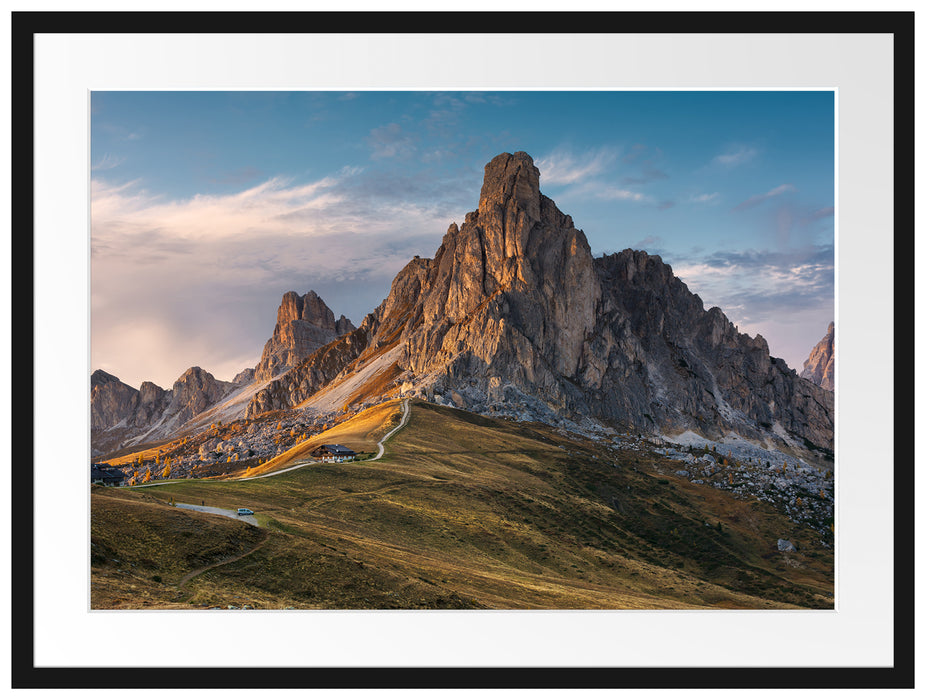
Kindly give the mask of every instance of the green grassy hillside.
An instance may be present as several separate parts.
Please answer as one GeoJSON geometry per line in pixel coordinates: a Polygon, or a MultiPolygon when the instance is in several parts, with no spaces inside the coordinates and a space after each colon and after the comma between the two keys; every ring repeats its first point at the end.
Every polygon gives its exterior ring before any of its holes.
{"type": "Polygon", "coordinates": [[[105,580],[108,594],[94,598],[94,607],[119,607],[118,586],[150,587],[152,571],[162,571],[159,596],[149,595],[147,606],[345,608],[724,608],[833,607],[833,556],[813,531],[789,521],[766,503],[734,499],[729,493],[654,473],[658,456],[636,451],[620,452],[590,440],[565,437],[547,427],[500,421],[422,402],[413,402],[409,425],[390,439],[384,459],[376,462],[313,465],[273,477],[244,482],[182,481],[137,491],[95,490],[92,496],[95,546],[120,553],[124,580],[107,578],[115,565],[105,561],[93,565],[94,591],[105,580]],[[202,536],[219,562],[232,550],[244,552],[266,537],[252,553],[194,576],[181,589],[170,590],[197,565],[152,535],[168,527],[192,529],[191,546],[202,536]],[[261,529],[230,519],[183,510],[183,526],[168,519],[180,511],[164,504],[172,498],[179,502],[255,510],[261,529]],[[117,501],[131,518],[98,525],[99,517],[117,501]],[[797,543],[798,553],[781,553],[775,547],[779,536],[797,543]],[[217,541],[238,543],[218,551],[217,541]]]}

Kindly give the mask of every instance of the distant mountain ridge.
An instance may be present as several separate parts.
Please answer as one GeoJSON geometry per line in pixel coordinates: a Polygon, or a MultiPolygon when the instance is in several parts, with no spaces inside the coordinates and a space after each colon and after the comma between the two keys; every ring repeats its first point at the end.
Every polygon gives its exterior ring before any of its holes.
{"type": "Polygon", "coordinates": [[[628,249],[613,255],[593,259],[584,233],[539,190],[540,173],[527,153],[501,154],[487,164],[477,210],[466,215],[462,228],[452,223],[433,259],[415,258],[396,276],[387,299],[354,330],[322,347],[289,372],[257,392],[248,406],[247,416],[318,402],[317,396],[336,396],[348,406],[399,394],[435,397],[466,409],[555,423],[559,417],[590,418],[637,431],[676,434],[690,429],[706,437],[730,433],[796,448],[833,449],[833,394],[804,381],[780,359],[771,357],[765,339],[739,333],[718,307],[705,311],[702,303],[658,256],[628,249]]]}
{"type": "Polygon", "coordinates": [[[126,440],[168,434],[231,393],[238,385],[216,379],[210,373],[198,367],[191,367],[182,374],[168,391],[151,382],[143,382],[138,390],[122,382],[115,376],[98,369],[91,376],[91,443],[96,453],[116,447],[126,440]]]}
{"type": "MultiPolygon", "coordinates": [[[[344,333],[354,330],[353,324],[343,316],[336,320],[332,311],[313,290],[301,296],[291,291],[284,294],[277,313],[277,322],[273,334],[266,344],[260,361],[256,367],[243,370],[230,382],[218,381],[212,374],[198,367],[190,367],[168,391],[149,381],[144,381],[137,390],[101,369],[91,374],[91,444],[95,455],[123,446],[168,437],[198,416],[216,407],[238,390],[253,384],[258,386],[274,377],[282,375],[316,350],[344,333]]],[[[236,411],[243,412],[245,404],[236,411]]]]}

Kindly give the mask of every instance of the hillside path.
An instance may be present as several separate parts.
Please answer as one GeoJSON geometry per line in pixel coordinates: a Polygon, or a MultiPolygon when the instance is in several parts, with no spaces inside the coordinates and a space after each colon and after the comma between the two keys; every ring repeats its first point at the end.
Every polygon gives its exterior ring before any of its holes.
{"type": "Polygon", "coordinates": [[[367,461],[374,461],[379,459],[383,456],[385,449],[384,443],[387,440],[407,424],[410,412],[409,407],[409,401],[407,398],[403,400],[403,415],[399,424],[389,432],[378,442],[378,451],[377,455],[369,460],[367,461]]]}
{"type": "Polygon", "coordinates": [[[177,585],[180,590],[187,594],[185,599],[181,602],[186,602],[193,596],[193,592],[186,589],[186,584],[192,579],[212,569],[232,563],[253,553],[265,544],[269,538],[265,536],[263,540],[247,551],[193,571],[184,576],[177,585]]]}

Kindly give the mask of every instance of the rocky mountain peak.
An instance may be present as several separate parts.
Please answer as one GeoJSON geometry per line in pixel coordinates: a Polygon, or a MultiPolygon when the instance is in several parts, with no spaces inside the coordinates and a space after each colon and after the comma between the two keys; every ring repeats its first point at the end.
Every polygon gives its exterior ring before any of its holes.
{"type": "Polygon", "coordinates": [[[232,381],[233,384],[240,385],[246,385],[250,383],[254,380],[254,368],[245,368],[245,369],[236,374],[232,381]]]}
{"type": "Polygon", "coordinates": [[[809,357],[803,364],[803,368],[800,376],[826,389],[833,391],[835,387],[835,379],[834,322],[830,322],[826,334],[811,351],[809,357]]]}
{"type": "Polygon", "coordinates": [[[313,352],[337,337],[354,330],[353,323],[343,315],[336,321],[333,312],[314,290],[300,296],[296,291],[288,291],[283,296],[277,314],[277,322],[272,336],[265,345],[262,357],[254,371],[254,378],[261,382],[279,375],[297,365],[313,352]]]}
{"type": "Polygon", "coordinates": [[[171,393],[170,405],[167,410],[167,415],[176,417],[175,422],[178,426],[217,402],[229,394],[234,387],[232,383],[218,380],[210,373],[195,365],[186,370],[174,384],[171,393]]]}
{"type": "Polygon", "coordinates": [[[130,417],[138,404],[138,391],[121,381],[116,377],[102,370],[95,370],[91,376],[91,428],[96,429],[114,425],[130,417]]]}
{"type": "Polygon", "coordinates": [[[174,390],[181,386],[203,386],[211,381],[215,381],[213,376],[208,372],[197,366],[194,366],[187,369],[174,383],[174,390]]]}
{"type": "Polygon", "coordinates": [[[119,382],[120,381],[117,377],[102,370],[98,369],[91,374],[91,388],[107,384],[119,382]]]}
{"type": "Polygon", "coordinates": [[[523,212],[533,221],[539,220],[541,196],[539,184],[540,173],[527,153],[519,151],[513,154],[505,153],[496,156],[485,166],[484,179],[480,195],[478,209],[481,216],[497,212],[506,214],[523,212]]]}
{"type": "Polygon", "coordinates": [[[165,394],[165,390],[153,382],[147,381],[143,381],[139,388],[139,400],[142,405],[155,403],[161,400],[165,394]]]}
{"type": "Polygon", "coordinates": [[[298,295],[295,291],[289,291],[284,294],[277,314],[277,325],[282,326],[294,321],[305,321],[323,329],[334,330],[336,326],[333,312],[314,291],[312,290],[302,296],[298,295]]]}
{"type": "Polygon", "coordinates": [[[323,347],[285,377],[270,383],[249,405],[248,415],[301,403],[326,386],[351,385],[351,396],[372,396],[392,392],[450,398],[455,405],[479,412],[496,412],[556,422],[564,417],[590,418],[627,429],[675,434],[691,429],[705,436],[721,436],[732,431],[744,437],[832,449],[833,423],[832,395],[802,380],[782,362],[770,357],[765,339],[741,334],[718,307],[706,311],[703,304],[658,256],[631,250],[594,259],[584,233],[539,190],[540,174],[528,153],[502,153],[487,163],[477,210],[466,215],[462,225],[451,224],[433,259],[415,257],[396,277],[384,302],[365,320],[362,328],[323,347]],[[358,374],[391,377],[391,385],[371,384],[369,389],[353,387],[358,374]]]}

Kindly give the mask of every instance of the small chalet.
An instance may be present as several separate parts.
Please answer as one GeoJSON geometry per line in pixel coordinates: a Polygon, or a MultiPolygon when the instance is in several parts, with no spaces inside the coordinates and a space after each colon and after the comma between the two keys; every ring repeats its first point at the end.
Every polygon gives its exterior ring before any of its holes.
{"type": "Polygon", "coordinates": [[[108,464],[91,464],[91,483],[106,486],[123,486],[125,481],[125,475],[117,469],[110,468],[108,464]]]}
{"type": "Polygon", "coordinates": [[[352,459],[356,454],[354,451],[340,444],[326,444],[318,447],[312,451],[312,456],[327,461],[342,461],[346,459],[352,459]]]}

